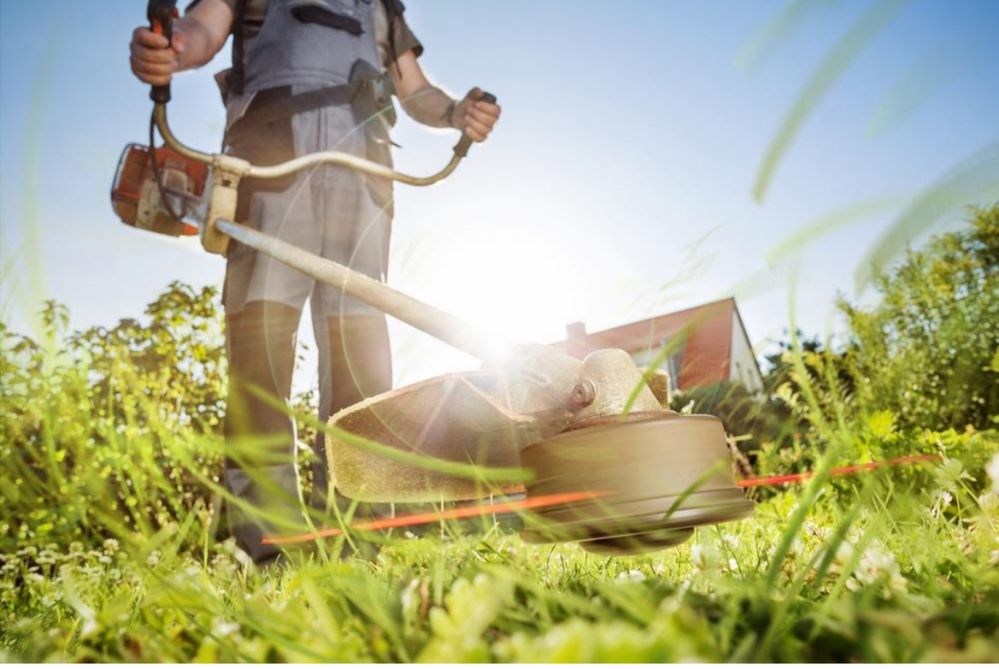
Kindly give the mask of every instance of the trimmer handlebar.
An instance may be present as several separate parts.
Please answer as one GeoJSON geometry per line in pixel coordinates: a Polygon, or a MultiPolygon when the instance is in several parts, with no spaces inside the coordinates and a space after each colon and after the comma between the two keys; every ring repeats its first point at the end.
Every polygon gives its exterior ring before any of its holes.
{"type": "MultiPolygon", "coordinates": [[[[455,154],[463,158],[463,157],[467,156],[467,152],[474,140],[468,134],[463,134],[457,145],[453,149],[455,154]]],[[[492,104],[496,104],[497,100],[496,96],[488,92],[483,92],[478,100],[492,104]]]]}
{"type": "MultiPolygon", "coordinates": [[[[398,172],[384,165],[344,152],[330,151],[308,154],[280,164],[266,167],[250,165],[243,176],[266,179],[282,177],[301,170],[321,165],[339,165],[364,173],[389,179],[414,186],[424,186],[432,184],[450,175],[467,154],[473,139],[464,133],[453,149],[454,154],[446,166],[437,173],[424,177],[420,177],[398,172]]],[[[169,128],[166,112],[166,105],[171,99],[170,84],[152,86],[150,96],[154,103],[153,120],[168,147],[188,158],[210,165],[217,164],[217,157],[188,147],[179,141],[169,128]]],[[[147,16],[152,32],[165,36],[168,40],[172,38],[172,22],[178,15],[176,0],[149,0],[147,7],[147,16]]],[[[486,92],[478,99],[492,103],[496,103],[496,96],[486,92]]]]}
{"type": "MultiPolygon", "coordinates": [[[[147,18],[150,23],[151,32],[165,36],[168,41],[172,40],[172,21],[179,15],[176,5],[176,0],[149,0],[147,7],[147,18]]],[[[151,86],[150,98],[155,102],[164,104],[170,100],[171,96],[170,83],[162,85],[151,86]]]]}

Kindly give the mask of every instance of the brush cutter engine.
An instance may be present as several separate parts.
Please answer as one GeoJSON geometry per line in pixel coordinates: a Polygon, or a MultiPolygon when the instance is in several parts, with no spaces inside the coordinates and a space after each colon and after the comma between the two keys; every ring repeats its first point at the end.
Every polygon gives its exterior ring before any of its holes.
{"type": "Polygon", "coordinates": [[[196,235],[199,229],[196,219],[203,216],[204,206],[203,199],[210,170],[204,163],[188,159],[166,146],[153,149],[147,146],[133,143],[126,146],[120,158],[111,189],[112,208],[123,223],[129,226],[174,237],[196,235]]]}

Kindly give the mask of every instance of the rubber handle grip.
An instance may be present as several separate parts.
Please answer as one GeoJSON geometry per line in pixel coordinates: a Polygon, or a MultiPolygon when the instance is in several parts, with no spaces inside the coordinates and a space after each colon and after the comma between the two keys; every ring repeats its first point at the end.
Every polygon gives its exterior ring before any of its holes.
{"type": "MultiPolygon", "coordinates": [[[[150,23],[150,28],[154,33],[163,35],[168,41],[172,39],[172,21],[178,14],[176,6],[176,0],[149,0],[147,7],[147,18],[150,23]]],[[[167,103],[171,98],[171,89],[169,84],[151,86],[150,97],[155,103],[167,103]]]]}
{"type": "MultiPolygon", "coordinates": [[[[466,134],[463,134],[461,138],[454,148],[454,153],[463,158],[467,156],[468,151],[474,140],[466,134]]],[[[477,101],[483,101],[494,105],[497,101],[496,96],[488,92],[483,92],[477,101]]]]}

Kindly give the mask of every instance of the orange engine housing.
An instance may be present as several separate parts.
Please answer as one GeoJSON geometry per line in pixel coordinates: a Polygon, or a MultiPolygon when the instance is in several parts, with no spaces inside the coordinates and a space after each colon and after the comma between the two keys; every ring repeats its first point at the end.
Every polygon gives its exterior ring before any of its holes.
{"type": "MultiPolygon", "coordinates": [[[[198,228],[173,217],[163,200],[155,175],[152,162],[153,150],[146,146],[132,143],[125,147],[118,164],[111,189],[111,200],[113,209],[123,223],[130,226],[172,236],[196,235],[198,228]]],[[[185,158],[168,147],[163,146],[154,150],[164,188],[171,197],[175,213],[182,216],[186,213],[188,203],[201,198],[204,194],[208,176],[208,165],[185,158]]]]}

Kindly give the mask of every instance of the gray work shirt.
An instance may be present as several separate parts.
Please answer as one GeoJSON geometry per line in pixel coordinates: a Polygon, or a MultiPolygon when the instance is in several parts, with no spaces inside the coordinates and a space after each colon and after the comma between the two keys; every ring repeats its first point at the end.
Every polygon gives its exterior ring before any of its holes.
{"type": "MultiPolygon", "coordinates": [[[[400,55],[412,50],[418,58],[423,52],[424,47],[412,31],[400,11],[395,13],[390,27],[388,13],[385,8],[384,0],[372,0],[374,13],[374,35],[381,63],[385,69],[400,55]]],[[[259,31],[267,10],[268,0],[245,0],[244,18],[241,26],[233,25],[233,33],[241,29],[243,38],[247,40],[255,36],[259,31]]],[[[228,129],[245,114],[255,95],[253,92],[239,95],[232,95],[226,100],[227,106],[226,128],[228,129]]],[[[239,0],[223,0],[238,17],[239,0]]],[[[221,87],[228,70],[217,73],[216,78],[221,87]]],[[[187,12],[202,0],[195,0],[186,7],[187,12]]]]}

